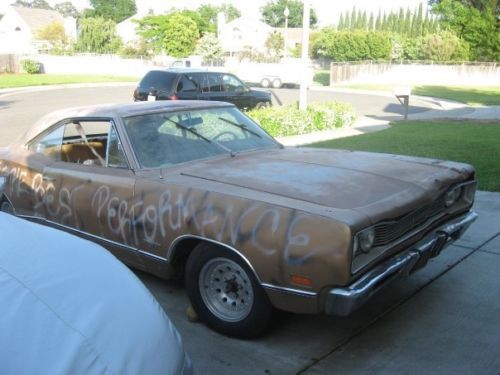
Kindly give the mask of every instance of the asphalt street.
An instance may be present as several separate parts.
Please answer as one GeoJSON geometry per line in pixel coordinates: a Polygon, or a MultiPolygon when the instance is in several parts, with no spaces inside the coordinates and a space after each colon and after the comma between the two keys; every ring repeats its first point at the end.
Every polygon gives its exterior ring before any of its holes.
{"type": "MultiPolygon", "coordinates": [[[[427,267],[408,278],[399,280],[350,317],[344,318],[280,313],[274,328],[263,338],[247,341],[226,338],[208,329],[201,323],[189,323],[185,313],[188,303],[182,282],[165,281],[141,272],[135,272],[151,291],[180,331],[197,373],[204,374],[480,374],[500,375],[500,307],[498,271],[500,267],[500,194],[479,192],[474,209],[480,216],[462,239],[447,249],[437,258],[433,259],[427,267]]],[[[131,86],[55,90],[12,94],[0,96],[0,146],[5,145],[25,131],[41,115],[57,108],[95,103],[131,101],[131,86]]],[[[337,94],[311,91],[310,101],[331,99],[349,101],[358,109],[358,115],[381,117],[401,116],[401,109],[394,98],[369,95],[337,94]]],[[[298,96],[297,90],[279,90],[275,93],[284,102],[294,101],[298,96]]],[[[421,111],[418,105],[411,111],[421,111]]]]}
{"type": "MultiPolygon", "coordinates": [[[[109,87],[88,87],[53,89],[25,92],[13,92],[0,95],[0,147],[5,146],[16,139],[28,129],[38,119],[45,114],[54,110],[77,106],[108,103],[131,102],[134,85],[122,85],[109,87]]],[[[351,103],[354,107],[358,117],[366,116],[381,119],[401,119],[404,109],[396,98],[373,95],[345,93],[338,93],[310,90],[308,94],[308,99],[311,103],[336,100],[351,103]]],[[[298,101],[299,95],[299,89],[281,89],[272,91],[275,104],[288,104],[298,101]]],[[[417,113],[429,109],[428,103],[416,99],[411,101],[410,113],[417,113]]]]}

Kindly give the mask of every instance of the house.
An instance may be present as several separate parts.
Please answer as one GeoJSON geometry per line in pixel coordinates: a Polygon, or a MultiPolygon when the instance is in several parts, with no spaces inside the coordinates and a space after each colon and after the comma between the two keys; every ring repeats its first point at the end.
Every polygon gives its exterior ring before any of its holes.
{"type": "Polygon", "coordinates": [[[262,22],[251,18],[241,17],[222,25],[218,25],[219,32],[218,39],[224,51],[231,56],[242,51],[246,48],[251,47],[255,50],[262,51],[265,49],[265,43],[270,34],[273,30],[273,28],[262,22]]]}
{"type": "Polygon", "coordinates": [[[38,31],[55,22],[59,22],[64,25],[66,35],[72,38],[76,38],[76,20],[70,17],[64,18],[58,11],[12,6],[5,7],[5,14],[0,21],[0,53],[7,54],[28,54],[37,52],[37,46],[36,35],[38,31]]]}

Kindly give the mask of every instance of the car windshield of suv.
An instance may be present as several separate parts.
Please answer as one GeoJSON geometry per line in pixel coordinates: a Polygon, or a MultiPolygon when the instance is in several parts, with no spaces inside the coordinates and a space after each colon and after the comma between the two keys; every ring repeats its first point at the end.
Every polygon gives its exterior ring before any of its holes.
{"type": "Polygon", "coordinates": [[[143,168],[155,168],[167,166],[224,154],[236,155],[236,153],[253,150],[279,148],[279,144],[249,118],[233,107],[220,107],[208,109],[173,112],[164,112],[127,117],[123,119],[127,133],[139,164],[143,168]]]}

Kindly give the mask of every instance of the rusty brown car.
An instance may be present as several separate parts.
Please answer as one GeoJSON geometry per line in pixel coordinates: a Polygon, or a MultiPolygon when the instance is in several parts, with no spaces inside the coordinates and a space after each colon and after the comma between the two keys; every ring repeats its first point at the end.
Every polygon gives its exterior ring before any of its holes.
{"type": "Polygon", "coordinates": [[[407,275],[424,266],[446,246],[460,237],[477,216],[471,210],[476,188],[474,168],[466,164],[385,154],[305,148],[284,148],[232,104],[212,102],[183,101],[179,102],[151,102],[78,108],[55,112],[43,118],[17,142],[0,151],[0,198],[2,210],[74,233],[103,245],[128,265],[167,278],[183,275],[192,306],[204,322],[217,331],[232,336],[249,337],[261,334],[268,327],[275,308],[298,313],[319,313],[346,315],[363,305],[371,296],[402,275],[407,275]]]}

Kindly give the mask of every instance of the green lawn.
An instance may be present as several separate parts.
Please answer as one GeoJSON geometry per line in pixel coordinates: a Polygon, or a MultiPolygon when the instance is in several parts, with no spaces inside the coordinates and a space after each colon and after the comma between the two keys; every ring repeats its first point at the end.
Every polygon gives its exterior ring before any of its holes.
{"type": "Polygon", "coordinates": [[[97,75],[67,75],[45,74],[0,74],[0,88],[11,88],[31,86],[78,83],[90,83],[113,82],[137,82],[139,78],[133,77],[99,76],[97,75]]]}
{"type": "Polygon", "coordinates": [[[395,123],[389,129],[378,132],[312,144],[313,147],[336,148],[400,154],[458,161],[475,165],[479,182],[479,189],[490,191],[500,191],[500,122],[485,124],[465,122],[427,122],[410,121],[395,123]]]}
{"type": "MultiPolygon", "coordinates": [[[[453,100],[466,103],[470,105],[500,105],[500,86],[433,86],[423,85],[421,86],[413,86],[412,90],[412,94],[424,96],[428,96],[453,100]]],[[[339,85],[336,87],[341,87],[368,90],[373,90],[392,91],[394,85],[378,84],[348,84],[346,85],[339,85]]]]}

